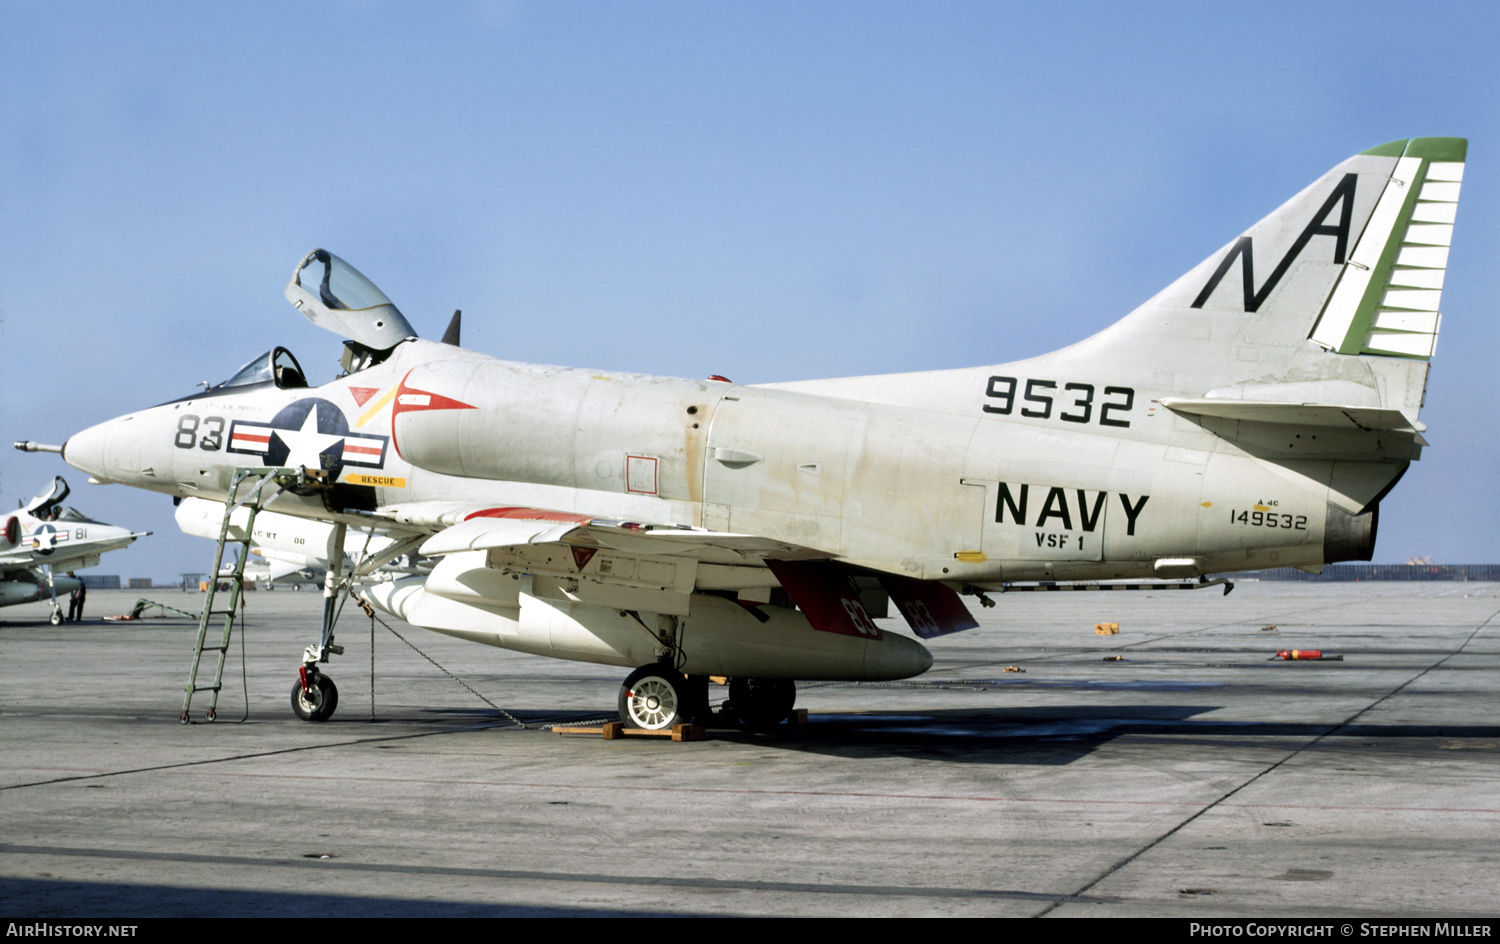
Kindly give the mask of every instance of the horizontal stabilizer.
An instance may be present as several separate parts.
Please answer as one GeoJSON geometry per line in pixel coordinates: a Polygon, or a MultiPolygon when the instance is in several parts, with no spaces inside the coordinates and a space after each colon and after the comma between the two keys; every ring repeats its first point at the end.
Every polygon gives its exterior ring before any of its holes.
{"type": "Polygon", "coordinates": [[[1160,398],[1161,405],[1180,414],[1295,426],[1360,429],[1367,431],[1386,430],[1416,433],[1425,430],[1425,425],[1408,419],[1400,410],[1379,408],[1307,403],[1293,403],[1224,399],[1180,398],[1160,398]]]}

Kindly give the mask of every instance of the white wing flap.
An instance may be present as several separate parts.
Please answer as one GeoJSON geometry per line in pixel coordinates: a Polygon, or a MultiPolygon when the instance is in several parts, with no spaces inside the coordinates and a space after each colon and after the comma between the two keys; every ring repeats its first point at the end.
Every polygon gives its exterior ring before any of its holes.
{"type": "Polygon", "coordinates": [[[593,524],[580,529],[570,539],[628,553],[646,556],[665,555],[693,557],[701,561],[730,564],[761,561],[769,557],[781,559],[801,559],[826,558],[827,554],[796,545],[755,535],[716,532],[699,529],[657,529],[638,531],[607,525],[593,524]]]}
{"type": "Polygon", "coordinates": [[[506,518],[473,518],[447,528],[427,540],[421,547],[419,553],[425,556],[436,556],[475,550],[482,550],[503,547],[557,542],[570,532],[577,530],[578,524],[506,518]]]}
{"type": "Polygon", "coordinates": [[[554,544],[610,550],[641,557],[689,558],[705,563],[732,565],[759,565],[764,559],[816,559],[829,557],[826,553],[756,535],[719,532],[689,526],[644,524],[548,510],[513,507],[498,508],[451,502],[426,502],[382,507],[374,515],[392,523],[434,532],[419,550],[423,556],[438,556],[468,551],[554,544]]]}
{"type": "MultiPolygon", "coordinates": [[[[521,508],[470,508],[464,511],[448,508],[427,518],[463,517],[426,540],[419,552],[425,556],[455,555],[470,552],[487,553],[488,566],[502,572],[532,575],[535,595],[550,599],[684,616],[689,614],[691,597],[701,572],[709,585],[719,589],[777,585],[776,579],[763,564],[768,555],[783,558],[824,556],[808,549],[753,535],[719,533],[685,526],[655,525],[590,518],[570,513],[521,508]]],[[[408,508],[404,516],[408,525],[420,516],[408,508]]]]}

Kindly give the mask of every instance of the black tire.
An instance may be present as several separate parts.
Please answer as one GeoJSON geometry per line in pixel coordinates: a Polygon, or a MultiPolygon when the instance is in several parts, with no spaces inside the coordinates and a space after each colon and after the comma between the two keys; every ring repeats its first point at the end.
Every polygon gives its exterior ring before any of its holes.
{"type": "Polygon", "coordinates": [[[295,714],[304,721],[322,722],[331,717],[338,704],[338,693],[333,681],[326,676],[319,674],[308,692],[304,692],[300,678],[294,683],[290,696],[291,704],[295,714]]]}
{"type": "Polygon", "coordinates": [[[683,723],[706,724],[712,720],[713,714],[709,704],[709,677],[700,675],[687,675],[685,681],[685,686],[682,692],[683,700],[680,711],[683,723]]]}
{"type": "Polygon", "coordinates": [[[688,722],[687,678],[661,663],[640,668],[631,673],[622,684],[618,700],[619,717],[627,727],[654,730],[668,729],[677,724],[688,722]]]}
{"type": "Polygon", "coordinates": [[[50,624],[53,626],[59,626],[63,621],[63,617],[60,611],[55,611],[54,609],[49,618],[50,624]]]}
{"type": "Polygon", "coordinates": [[[789,718],[795,704],[796,694],[795,684],[792,680],[780,679],[732,678],[729,687],[729,707],[736,719],[744,726],[753,729],[767,729],[780,724],[789,718]]]}

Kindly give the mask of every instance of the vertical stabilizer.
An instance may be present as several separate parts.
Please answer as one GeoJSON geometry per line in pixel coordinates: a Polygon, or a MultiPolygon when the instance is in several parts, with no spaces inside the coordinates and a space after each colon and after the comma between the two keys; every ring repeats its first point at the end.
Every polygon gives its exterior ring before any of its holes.
{"type": "Polygon", "coordinates": [[[1431,137],[1394,141],[1347,158],[1109,328],[1071,346],[1022,361],[948,371],[776,384],[784,389],[941,410],[1009,412],[992,408],[995,386],[1035,379],[1043,385],[1071,383],[1130,390],[1143,403],[1169,398],[1203,398],[1396,410],[1415,423],[1440,322],[1439,307],[1467,147],[1462,138],[1431,137]]]}

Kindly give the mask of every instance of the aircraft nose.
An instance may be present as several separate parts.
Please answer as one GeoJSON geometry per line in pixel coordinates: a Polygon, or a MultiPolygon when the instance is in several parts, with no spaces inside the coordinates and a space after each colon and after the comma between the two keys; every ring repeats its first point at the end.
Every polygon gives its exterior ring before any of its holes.
{"type": "Polygon", "coordinates": [[[107,477],[105,471],[105,460],[110,431],[113,421],[93,426],[73,435],[63,445],[62,457],[70,465],[91,475],[102,478],[107,477]]]}

